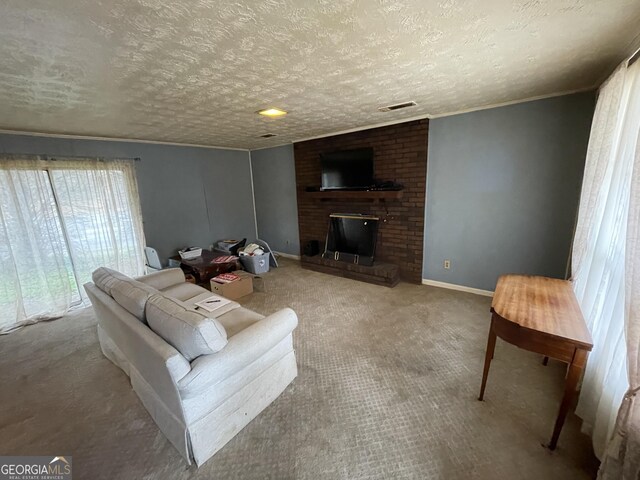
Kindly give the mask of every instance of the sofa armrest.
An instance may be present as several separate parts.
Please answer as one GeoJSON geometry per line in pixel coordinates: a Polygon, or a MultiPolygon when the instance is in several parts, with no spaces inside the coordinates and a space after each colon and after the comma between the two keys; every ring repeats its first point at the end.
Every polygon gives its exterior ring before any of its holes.
{"type": "Polygon", "coordinates": [[[180,268],[171,268],[162,270],[136,278],[137,280],[158,290],[162,290],[181,283],[185,283],[185,276],[183,272],[180,268]]]}
{"type": "Polygon", "coordinates": [[[287,337],[297,327],[298,321],[297,316],[291,308],[285,308],[257,322],[229,338],[226,346],[218,353],[200,356],[191,363],[191,371],[177,382],[179,389],[184,396],[189,396],[220,382],[247,366],[270,350],[287,337]]]}

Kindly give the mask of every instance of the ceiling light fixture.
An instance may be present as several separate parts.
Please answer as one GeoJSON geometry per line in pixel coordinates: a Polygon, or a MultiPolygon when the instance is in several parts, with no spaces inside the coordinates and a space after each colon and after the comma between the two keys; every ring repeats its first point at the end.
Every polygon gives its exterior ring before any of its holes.
{"type": "Polygon", "coordinates": [[[414,101],[409,101],[401,103],[380,107],[377,109],[382,112],[386,112],[396,110],[413,106],[415,106],[418,104],[414,101]]]}
{"type": "Polygon", "coordinates": [[[261,115],[273,118],[283,116],[289,113],[285,111],[277,108],[267,108],[269,109],[264,109],[257,112],[255,112],[261,115]]]}

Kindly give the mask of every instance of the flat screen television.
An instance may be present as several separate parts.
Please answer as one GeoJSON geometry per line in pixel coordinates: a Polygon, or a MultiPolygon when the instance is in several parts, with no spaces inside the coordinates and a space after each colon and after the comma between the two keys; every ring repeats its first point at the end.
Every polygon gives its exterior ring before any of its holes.
{"type": "Polygon", "coordinates": [[[371,187],[374,183],[373,170],[373,148],[364,148],[362,149],[341,151],[321,154],[322,178],[322,182],[321,190],[363,190],[371,187]]]}

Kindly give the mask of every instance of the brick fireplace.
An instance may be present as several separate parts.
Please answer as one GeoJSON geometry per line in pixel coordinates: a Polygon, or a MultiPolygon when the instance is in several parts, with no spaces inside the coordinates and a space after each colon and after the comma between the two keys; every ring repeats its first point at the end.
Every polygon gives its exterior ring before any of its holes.
{"type": "MultiPolygon", "coordinates": [[[[376,262],[389,268],[396,266],[402,280],[420,284],[422,277],[424,220],[428,131],[428,119],[383,127],[301,142],[294,144],[300,241],[302,249],[310,239],[319,241],[322,253],[329,223],[329,215],[336,212],[365,214],[380,217],[377,237],[376,262]],[[401,192],[345,192],[335,195],[306,191],[310,187],[319,187],[321,175],[320,153],[370,147],[374,149],[374,176],[381,181],[392,180],[405,186],[401,192]]],[[[352,278],[366,279],[366,267],[354,269],[345,264],[344,269],[353,272],[352,278]]],[[[302,265],[308,268],[318,267],[318,261],[302,257],[302,265]]],[[[329,271],[325,268],[314,268],[323,271],[329,271]]]]}

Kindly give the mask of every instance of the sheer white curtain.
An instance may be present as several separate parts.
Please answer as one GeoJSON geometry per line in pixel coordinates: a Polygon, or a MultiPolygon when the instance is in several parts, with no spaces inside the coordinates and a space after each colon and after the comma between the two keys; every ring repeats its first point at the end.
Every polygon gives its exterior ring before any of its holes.
{"type": "Polygon", "coordinates": [[[625,251],[625,287],[624,328],[626,344],[628,382],[629,388],[625,395],[617,417],[614,435],[609,444],[599,472],[599,478],[609,480],[620,479],[640,479],[640,402],[637,398],[640,387],[640,137],[640,62],[636,62],[629,70],[628,82],[630,93],[625,127],[623,127],[621,157],[628,158],[632,165],[630,184],[628,218],[625,251]]]}
{"type": "MultiPolygon", "coordinates": [[[[50,170],[51,178],[67,238],[76,277],[80,286],[91,280],[91,274],[98,266],[105,266],[131,276],[143,275],[144,271],[144,238],[138,191],[132,162],[119,161],[81,163],[86,168],[78,168],[77,162],[66,163],[50,170]]],[[[80,288],[83,301],[87,301],[84,288],[80,288]]]]}
{"type": "Polygon", "coordinates": [[[98,161],[94,159],[62,159],[47,161],[17,156],[0,157],[0,333],[6,333],[27,324],[61,316],[72,306],[88,302],[82,285],[90,280],[91,272],[99,266],[107,266],[130,275],[139,275],[144,272],[142,220],[134,168],[131,161],[98,161]]]}
{"type": "Polygon", "coordinates": [[[6,169],[7,164],[0,161],[0,332],[6,332],[20,325],[47,317],[63,315],[75,298],[80,299],[74,278],[69,255],[48,176],[46,171],[36,169],[30,170],[6,169]]]}
{"type": "Polygon", "coordinates": [[[637,314],[631,315],[625,305],[640,292],[636,283],[635,291],[629,288],[629,278],[632,262],[639,262],[629,257],[629,250],[634,244],[627,234],[637,227],[638,217],[629,214],[632,188],[639,189],[640,173],[634,166],[638,153],[638,134],[640,130],[640,63],[630,68],[622,64],[601,88],[594,117],[587,157],[572,261],[575,292],[594,339],[594,348],[590,355],[576,412],[584,421],[584,429],[592,435],[595,454],[601,459],[606,459],[606,446],[614,431],[620,405],[629,386],[634,384],[636,374],[627,369],[627,356],[638,349],[637,341],[629,335],[629,326],[640,322],[637,314]]]}

